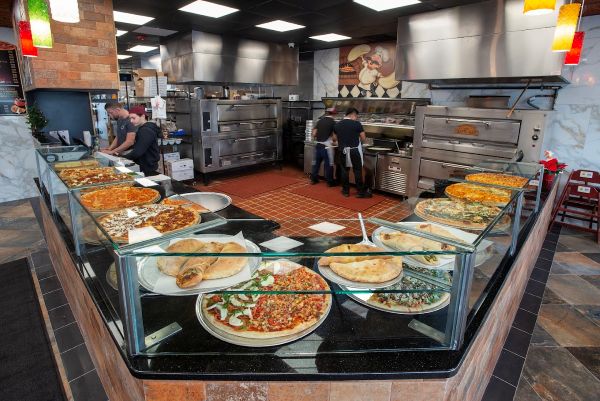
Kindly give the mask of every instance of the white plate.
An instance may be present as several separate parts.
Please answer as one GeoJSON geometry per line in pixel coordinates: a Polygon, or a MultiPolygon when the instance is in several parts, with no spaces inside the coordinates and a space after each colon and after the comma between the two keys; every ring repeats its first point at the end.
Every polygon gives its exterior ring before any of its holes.
{"type": "MultiPolygon", "coordinates": [[[[141,286],[149,291],[163,295],[176,296],[183,296],[194,295],[217,291],[237,284],[250,279],[251,275],[260,267],[261,257],[249,257],[247,265],[238,273],[232,276],[220,279],[204,280],[194,287],[183,289],[177,286],[175,277],[170,276],[160,272],[157,266],[157,256],[151,257],[144,257],[138,265],[138,280],[141,286]],[[156,288],[157,284],[160,280],[160,288],[156,288]]],[[[199,235],[192,238],[205,241],[228,242],[235,240],[235,237],[224,235],[199,235]]],[[[251,253],[260,253],[260,248],[255,244],[249,240],[245,240],[246,249],[251,253]]],[[[171,242],[175,242],[181,239],[176,239],[171,242]]]]}
{"type": "Polygon", "coordinates": [[[228,343],[248,347],[268,347],[280,345],[292,342],[306,336],[318,328],[325,320],[330,312],[333,301],[331,297],[327,309],[316,323],[312,326],[298,333],[292,335],[272,338],[268,339],[260,339],[240,337],[230,333],[225,332],[219,329],[206,320],[202,310],[202,303],[203,295],[200,295],[197,300],[196,305],[196,314],[199,321],[205,330],[215,337],[228,343]]]}
{"type": "Polygon", "coordinates": [[[232,200],[229,196],[221,193],[209,192],[195,192],[169,196],[169,199],[177,199],[184,198],[194,203],[196,203],[213,212],[217,212],[225,208],[231,204],[232,200]]]}
{"type": "MultiPolygon", "coordinates": [[[[448,255],[435,255],[440,259],[438,263],[434,265],[425,264],[417,260],[410,255],[406,255],[404,262],[412,266],[430,269],[443,270],[454,270],[455,255],[450,254],[448,255]]],[[[471,244],[477,239],[478,235],[470,233],[454,228],[431,222],[425,223],[434,225],[447,231],[459,239],[467,243],[471,244]]],[[[483,239],[477,248],[476,254],[475,265],[477,266],[481,264],[490,257],[490,253],[486,250],[494,243],[483,239]]],[[[378,227],[372,234],[372,239],[375,244],[381,248],[393,251],[399,251],[386,245],[380,240],[380,235],[384,233],[399,232],[390,228],[384,227],[378,227]]],[[[403,225],[416,230],[418,226],[424,224],[424,222],[398,222],[397,224],[403,225]]]]}
{"type": "Polygon", "coordinates": [[[319,264],[318,269],[322,276],[334,283],[341,285],[346,286],[363,289],[377,289],[387,287],[397,283],[401,280],[403,276],[403,272],[400,273],[399,276],[391,280],[380,283],[364,283],[352,281],[344,278],[335,273],[333,270],[326,266],[320,266],[319,264]]]}

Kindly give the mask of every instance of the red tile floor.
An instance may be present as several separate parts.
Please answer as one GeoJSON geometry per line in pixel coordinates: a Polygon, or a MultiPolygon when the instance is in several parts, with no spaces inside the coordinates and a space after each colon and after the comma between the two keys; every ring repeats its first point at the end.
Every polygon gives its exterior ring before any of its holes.
{"type": "MultiPolygon", "coordinates": [[[[280,170],[270,167],[262,169],[254,169],[249,172],[218,175],[206,186],[197,182],[193,185],[200,191],[218,191],[220,185],[231,180],[239,180],[241,186],[245,177],[250,178],[256,174],[269,173],[294,178],[296,182],[286,186],[246,198],[227,193],[231,197],[234,205],[267,219],[271,219],[280,223],[281,227],[277,234],[288,236],[323,236],[323,233],[307,227],[325,221],[341,225],[347,228],[330,235],[337,236],[357,236],[361,234],[356,211],[336,204],[322,202],[292,192],[293,190],[310,185],[308,177],[301,169],[291,166],[285,166],[280,170]]],[[[409,206],[404,203],[402,197],[382,193],[378,193],[384,200],[362,211],[363,217],[379,217],[394,221],[398,221],[410,215],[409,206]]],[[[376,227],[366,222],[366,227],[369,234],[376,227]]],[[[326,182],[322,180],[318,185],[327,190],[326,182]]],[[[363,202],[363,199],[354,198],[355,202],[363,202]]],[[[342,200],[341,187],[336,187],[340,190],[339,196],[342,200]]],[[[353,187],[350,193],[356,193],[353,187]]]]}

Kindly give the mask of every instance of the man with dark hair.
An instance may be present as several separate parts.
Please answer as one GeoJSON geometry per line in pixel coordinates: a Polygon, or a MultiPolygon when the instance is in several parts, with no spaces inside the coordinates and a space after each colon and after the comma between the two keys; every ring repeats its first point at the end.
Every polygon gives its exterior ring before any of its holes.
{"type": "Polygon", "coordinates": [[[366,136],[362,124],[357,120],[359,112],[354,108],[349,108],[343,120],[337,123],[334,128],[334,138],[338,143],[338,148],[341,152],[341,159],[342,193],[344,197],[349,197],[349,168],[353,169],[356,184],[358,192],[357,198],[369,198],[372,196],[370,191],[365,189],[363,182],[362,175],[363,159],[361,142],[366,141],[366,136]]]}
{"type": "Polygon", "coordinates": [[[318,174],[322,161],[324,164],[324,171],[328,186],[335,186],[333,179],[333,166],[334,162],[333,147],[333,131],[335,123],[333,116],[335,113],[335,108],[327,108],[325,116],[319,119],[315,127],[312,131],[312,138],[317,141],[313,161],[311,179],[311,184],[318,184],[318,174]]]}
{"type": "Polygon", "coordinates": [[[123,108],[122,104],[114,102],[109,102],[104,105],[107,112],[112,119],[117,121],[117,132],[115,138],[108,148],[105,148],[100,151],[109,154],[113,154],[117,155],[126,153],[134,145],[137,129],[131,122],[129,118],[129,112],[123,108]]]}

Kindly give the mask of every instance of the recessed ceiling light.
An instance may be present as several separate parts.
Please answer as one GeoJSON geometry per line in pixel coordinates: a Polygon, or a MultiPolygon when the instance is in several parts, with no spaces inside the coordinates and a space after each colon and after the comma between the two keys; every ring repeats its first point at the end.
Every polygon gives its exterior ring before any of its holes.
{"type": "Polygon", "coordinates": [[[298,29],[305,28],[305,26],[292,23],[280,20],[275,20],[270,22],[261,24],[255,26],[261,28],[273,30],[280,32],[283,32],[298,29]]]}
{"type": "Polygon", "coordinates": [[[154,17],[150,17],[117,11],[113,11],[114,19],[115,22],[119,22],[136,25],[142,25],[154,19],[154,17]]]}
{"type": "Polygon", "coordinates": [[[350,37],[333,33],[332,33],[327,34],[314,36],[309,37],[313,39],[329,42],[351,39],[350,37]]]}
{"type": "Polygon", "coordinates": [[[232,13],[239,11],[238,9],[233,8],[210,2],[201,0],[198,0],[187,5],[183,7],[179,8],[179,10],[192,13],[206,16],[215,18],[219,18],[232,13]]]}
{"type": "Polygon", "coordinates": [[[128,31],[121,30],[117,29],[116,34],[117,37],[121,36],[127,33],[128,31]]]}
{"type": "Polygon", "coordinates": [[[133,57],[130,55],[117,55],[117,58],[120,60],[127,59],[133,57]]]}
{"type": "Polygon", "coordinates": [[[373,9],[377,11],[382,11],[421,3],[421,0],[355,0],[353,1],[369,8],[373,9]]]}
{"type": "Polygon", "coordinates": [[[157,49],[157,46],[151,46],[139,45],[134,46],[134,47],[127,49],[127,51],[143,53],[148,52],[152,50],[157,49]]]}

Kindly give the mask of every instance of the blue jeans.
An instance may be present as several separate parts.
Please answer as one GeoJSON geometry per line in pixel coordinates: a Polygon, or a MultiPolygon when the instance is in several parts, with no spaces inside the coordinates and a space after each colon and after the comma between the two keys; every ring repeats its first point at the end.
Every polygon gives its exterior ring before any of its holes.
{"type": "Polygon", "coordinates": [[[326,179],[328,183],[333,183],[333,169],[329,159],[329,155],[325,146],[321,144],[317,144],[315,148],[315,154],[312,167],[311,181],[318,181],[318,175],[321,163],[322,161],[324,164],[324,171],[326,179]]]}

